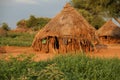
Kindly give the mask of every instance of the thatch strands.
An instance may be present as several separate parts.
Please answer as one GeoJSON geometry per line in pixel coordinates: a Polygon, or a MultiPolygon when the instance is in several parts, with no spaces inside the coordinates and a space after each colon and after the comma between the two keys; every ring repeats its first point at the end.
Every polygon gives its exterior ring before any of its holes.
{"type": "Polygon", "coordinates": [[[92,49],[94,45],[94,41],[97,41],[95,34],[95,30],[81,15],[68,3],[67,3],[61,12],[54,17],[46,26],[39,31],[35,37],[34,41],[33,42],[32,46],[35,50],[40,51],[47,50],[44,52],[61,52],[76,51],[80,50],[81,52],[84,48],[84,51],[89,51],[90,51],[91,47],[92,49]],[[42,43],[44,39],[45,41],[46,39],[46,43],[45,45],[42,43]],[[86,48],[90,48],[87,50],[86,49],[86,48]]]}
{"type": "MultiPolygon", "coordinates": [[[[112,20],[113,19],[110,20],[103,25],[97,32],[98,35],[102,43],[119,43],[120,41],[120,27],[115,24],[112,20]]],[[[118,20],[117,19],[117,21],[118,21],[118,20]]]]}

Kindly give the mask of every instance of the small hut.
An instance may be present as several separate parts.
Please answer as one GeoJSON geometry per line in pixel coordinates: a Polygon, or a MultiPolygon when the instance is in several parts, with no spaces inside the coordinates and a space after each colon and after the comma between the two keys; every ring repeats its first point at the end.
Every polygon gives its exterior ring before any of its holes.
{"type": "Polygon", "coordinates": [[[98,40],[96,40],[95,32],[95,28],[94,28],[77,12],[68,2],[64,7],[62,11],[58,14],[43,28],[39,31],[35,37],[33,42],[32,45],[33,49],[37,51],[47,52],[54,53],[65,53],[70,52],[83,51],[87,52],[88,51],[93,51],[94,49],[94,42],[98,40]]]}
{"type": "Polygon", "coordinates": [[[101,40],[101,43],[105,44],[109,44],[120,43],[120,25],[119,21],[114,19],[111,19],[103,25],[97,32],[97,33],[99,37],[100,42],[101,40]]]}

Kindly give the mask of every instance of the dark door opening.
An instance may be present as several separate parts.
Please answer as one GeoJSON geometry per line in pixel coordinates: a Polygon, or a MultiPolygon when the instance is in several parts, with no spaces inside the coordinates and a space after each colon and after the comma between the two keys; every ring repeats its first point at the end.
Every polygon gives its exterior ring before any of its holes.
{"type": "Polygon", "coordinates": [[[104,36],[105,39],[107,39],[107,36],[104,36]]]}
{"type": "Polygon", "coordinates": [[[59,49],[59,42],[57,37],[55,37],[54,47],[55,49],[59,49]]]}

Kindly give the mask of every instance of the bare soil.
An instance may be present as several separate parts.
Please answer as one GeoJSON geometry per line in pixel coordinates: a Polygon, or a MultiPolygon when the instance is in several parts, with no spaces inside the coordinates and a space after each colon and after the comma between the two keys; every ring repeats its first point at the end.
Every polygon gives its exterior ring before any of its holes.
{"type": "MultiPolygon", "coordinates": [[[[48,53],[38,52],[34,51],[31,47],[23,47],[9,46],[5,46],[4,48],[6,49],[6,53],[0,53],[0,57],[5,56],[16,56],[22,54],[28,55],[33,54],[35,54],[34,60],[36,61],[43,60],[51,59],[55,56],[59,54],[48,53]]],[[[106,46],[99,46],[96,52],[87,53],[87,55],[94,57],[108,58],[112,58],[115,57],[120,58],[120,45],[108,45],[106,46]]]]}
{"type": "Polygon", "coordinates": [[[90,53],[91,56],[99,57],[104,58],[111,58],[115,57],[120,59],[120,45],[108,45],[100,48],[99,47],[97,52],[90,53]]]}

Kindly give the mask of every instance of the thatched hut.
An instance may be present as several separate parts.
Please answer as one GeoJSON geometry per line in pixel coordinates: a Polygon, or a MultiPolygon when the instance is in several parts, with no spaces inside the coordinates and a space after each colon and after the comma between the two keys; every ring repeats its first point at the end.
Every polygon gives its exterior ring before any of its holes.
{"type": "Polygon", "coordinates": [[[101,43],[107,44],[120,43],[120,25],[119,21],[114,19],[111,19],[103,25],[97,32],[97,33],[99,37],[100,42],[101,40],[101,43]]]}
{"type": "Polygon", "coordinates": [[[35,37],[35,38],[32,44],[33,49],[37,51],[48,52],[57,53],[55,52],[59,53],[63,53],[70,52],[75,51],[73,52],[80,51],[92,51],[94,48],[94,42],[96,41],[95,30],[79,13],[68,3],[64,6],[64,7],[62,11],[58,14],[43,28],[39,31],[35,37]]]}

